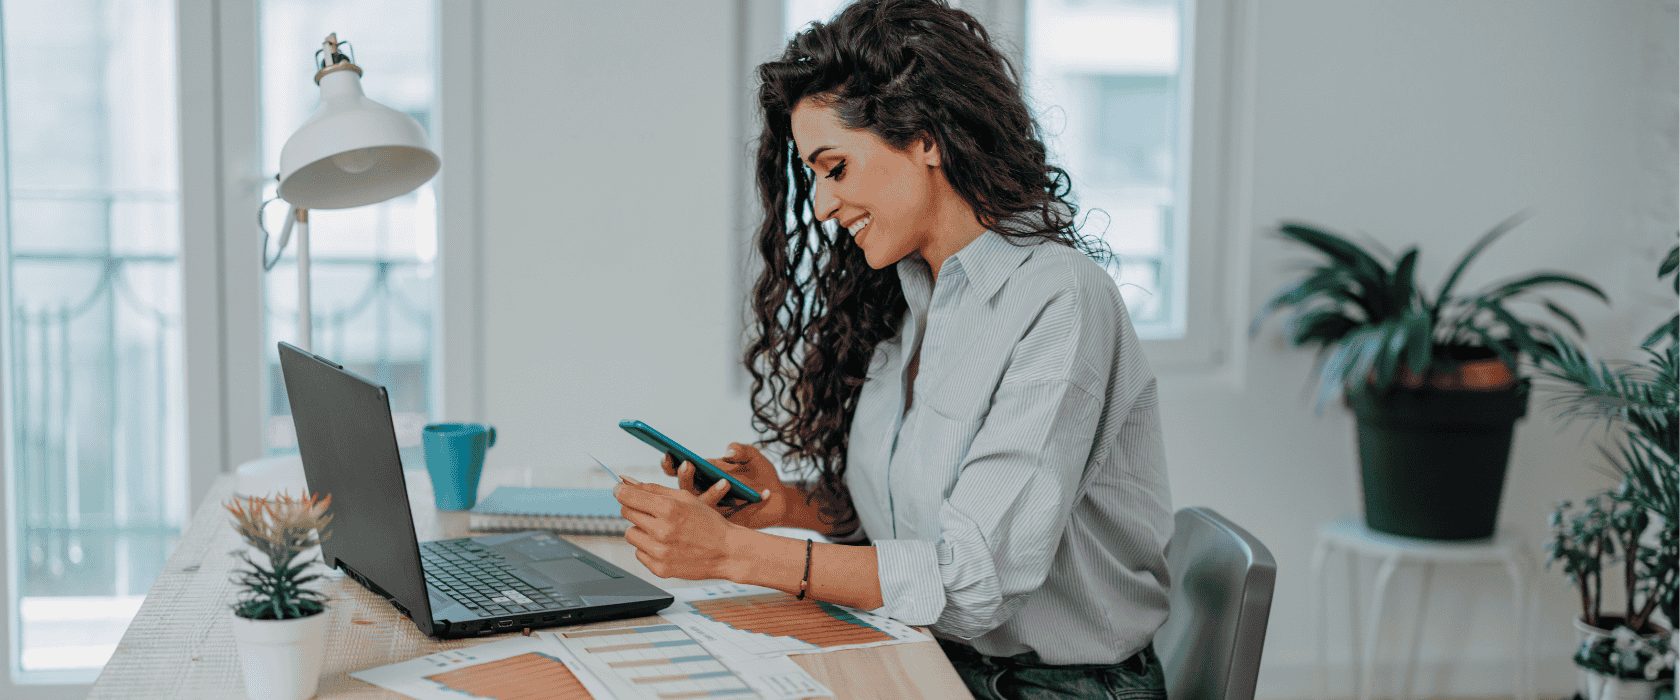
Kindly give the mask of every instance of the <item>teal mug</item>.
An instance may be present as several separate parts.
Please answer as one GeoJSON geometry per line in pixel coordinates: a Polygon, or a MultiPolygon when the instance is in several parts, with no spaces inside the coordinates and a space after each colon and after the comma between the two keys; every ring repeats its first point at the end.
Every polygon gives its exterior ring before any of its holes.
{"type": "Polygon", "coordinates": [[[447,511],[467,510],[474,506],[485,455],[496,439],[495,428],[487,425],[464,423],[427,424],[422,433],[426,464],[433,486],[436,509],[447,511]]]}

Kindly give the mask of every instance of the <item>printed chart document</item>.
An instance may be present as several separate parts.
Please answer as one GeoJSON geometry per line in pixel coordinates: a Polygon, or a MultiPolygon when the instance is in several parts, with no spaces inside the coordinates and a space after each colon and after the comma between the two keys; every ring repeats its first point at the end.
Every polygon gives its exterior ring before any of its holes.
{"type": "Polygon", "coordinates": [[[572,662],[607,688],[610,697],[622,700],[673,700],[689,698],[710,698],[776,700],[832,696],[832,692],[788,659],[727,659],[719,657],[675,624],[568,631],[542,631],[537,634],[553,641],[567,652],[568,663],[572,662]]]}
{"type": "Polygon", "coordinates": [[[351,677],[421,700],[462,700],[466,698],[524,698],[532,700],[602,700],[614,697],[603,683],[585,673],[574,672],[579,668],[562,647],[551,640],[535,637],[518,636],[477,646],[436,653],[397,663],[351,673],[351,677]]]}
{"type": "Polygon", "coordinates": [[[813,600],[796,600],[794,595],[767,588],[730,583],[704,587],[669,589],[677,602],[659,614],[707,647],[724,656],[761,658],[924,641],[930,638],[901,623],[852,608],[813,600]]]}

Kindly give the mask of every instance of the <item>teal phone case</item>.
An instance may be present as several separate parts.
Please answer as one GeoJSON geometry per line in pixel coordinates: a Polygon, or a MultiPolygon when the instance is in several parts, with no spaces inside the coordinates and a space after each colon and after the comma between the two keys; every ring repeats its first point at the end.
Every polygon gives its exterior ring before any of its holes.
{"type": "Polygon", "coordinates": [[[709,488],[719,479],[727,480],[731,484],[729,493],[736,498],[752,503],[761,502],[761,496],[743,483],[712,465],[706,460],[639,420],[623,420],[618,425],[622,429],[663,453],[670,455],[680,463],[687,460],[696,466],[695,482],[697,487],[704,489],[709,488]]]}

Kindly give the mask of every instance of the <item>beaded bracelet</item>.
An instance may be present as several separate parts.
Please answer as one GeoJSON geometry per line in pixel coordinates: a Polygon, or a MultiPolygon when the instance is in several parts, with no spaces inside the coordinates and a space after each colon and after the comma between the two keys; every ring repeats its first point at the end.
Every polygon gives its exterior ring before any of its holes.
{"type": "Polygon", "coordinates": [[[807,539],[807,546],[804,574],[800,583],[800,590],[795,600],[803,600],[808,591],[811,555],[813,540],[807,539]]]}

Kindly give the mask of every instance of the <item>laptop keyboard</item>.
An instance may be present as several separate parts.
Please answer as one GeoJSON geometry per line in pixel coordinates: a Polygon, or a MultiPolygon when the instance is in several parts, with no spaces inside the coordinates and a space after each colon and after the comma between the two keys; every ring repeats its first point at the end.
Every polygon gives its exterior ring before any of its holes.
{"type": "Polygon", "coordinates": [[[421,542],[420,546],[426,582],[475,612],[486,616],[560,610],[582,607],[580,600],[557,593],[550,583],[532,584],[514,574],[512,565],[507,564],[499,554],[470,539],[421,542]]]}

